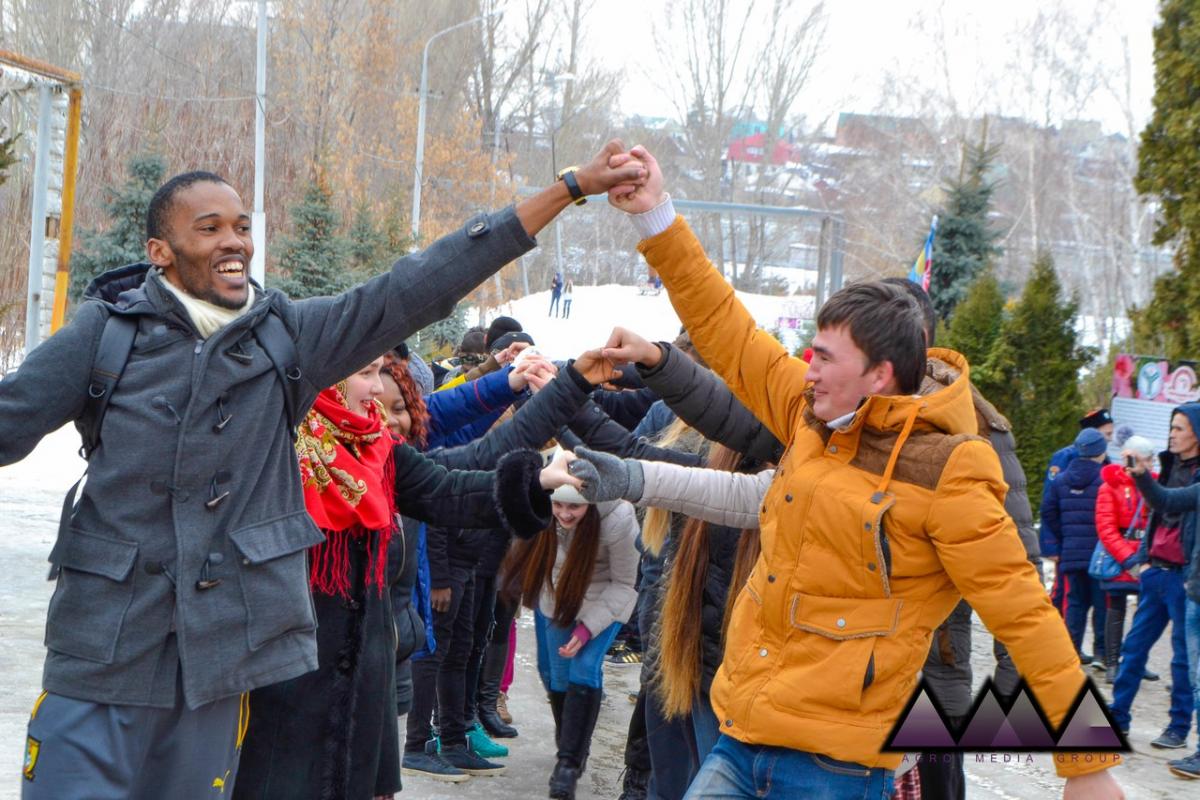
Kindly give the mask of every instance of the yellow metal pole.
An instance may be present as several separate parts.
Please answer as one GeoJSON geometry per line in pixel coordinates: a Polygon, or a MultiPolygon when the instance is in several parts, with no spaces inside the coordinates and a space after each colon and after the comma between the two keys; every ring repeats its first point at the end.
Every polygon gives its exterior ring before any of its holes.
{"type": "Polygon", "coordinates": [[[51,322],[51,335],[64,325],[68,298],[73,226],[73,217],[76,189],[76,178],[81,127],[82,90],[76,87],[69,90],[69,100],[65,147],[61,215],[54,298],[51,322]]]}

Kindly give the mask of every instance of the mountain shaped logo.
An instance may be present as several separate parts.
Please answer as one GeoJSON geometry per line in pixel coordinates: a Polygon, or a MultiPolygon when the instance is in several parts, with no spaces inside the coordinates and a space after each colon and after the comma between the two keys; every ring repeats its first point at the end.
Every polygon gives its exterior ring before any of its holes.
{"type": "Polygon", "coordinates": [[[1058,730],[1054,731],[1045,713],[1023,679],[1010,697],[1002,696],[990,678],[984,684],[960,727],[957,731],[924,677],[885,742],[882,752],[937,751],[968,752],[1036,752],[1059,751],[1088,752],[1130,752],[1130,747],[1116,725],[1107,706],[1090,678],[1086,679],[1058,730]]]}

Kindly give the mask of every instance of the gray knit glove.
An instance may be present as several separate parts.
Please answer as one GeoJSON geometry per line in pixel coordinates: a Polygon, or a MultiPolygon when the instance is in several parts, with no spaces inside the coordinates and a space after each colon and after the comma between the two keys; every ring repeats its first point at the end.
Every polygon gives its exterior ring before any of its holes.
{"type": "Polygon", "coordinates": [[[621,499],[636,502],[642,498],[644,486],[644,475],[641,463],[633,459],[625,459],[606,453],[596,451],[580,446],[574,452],[578,458],[567,466],[570,473],[582,481],[581,494],[591,503],[605,502],[621,499]]]}

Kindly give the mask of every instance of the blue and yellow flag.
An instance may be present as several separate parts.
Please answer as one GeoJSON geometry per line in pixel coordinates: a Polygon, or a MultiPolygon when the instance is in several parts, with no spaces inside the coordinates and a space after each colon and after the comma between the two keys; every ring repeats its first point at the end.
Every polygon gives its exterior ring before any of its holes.
{"type": "Polygon", "coordinates": [[[932,251],[939,218],[935,215],[932,219],[931,226],[923,247],[918,255],[908,276],[909,280],[920,285],[925,292],[929,292],[933,262],[932,251]]]}

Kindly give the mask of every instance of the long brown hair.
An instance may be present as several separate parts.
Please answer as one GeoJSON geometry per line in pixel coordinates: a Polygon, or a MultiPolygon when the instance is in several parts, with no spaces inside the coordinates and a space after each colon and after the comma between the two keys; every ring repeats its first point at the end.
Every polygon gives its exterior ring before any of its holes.
{"type": "Polygon", "coordinates": [[[575,625],[585,595],[592,578],[598,554],[600,537],[600,516],[596,505],[590,505],[574,530],[570,546],[557,583],[553,580],[553,569],[556,562],[558,546],[557,521],[553,520],[547,528],[530,540],[518,542],[510,551],[503,568],[509,592],[519,585],[522,604],[531,609],[537,609],[543,588],[549,585],[554,595],[555,608],[552,622],[561,627],[571,627],[575,625]]]}
{"type": "MultiPolygon", "coordinates": [[[[657,671],[652,678],[652,685],[668,718],[688,715],[700,690],[703,646],[702,619],[703,598],[708,576],[709,558],[708,523],[689,517],[679,540],[676,555],[670,571],[662,612],[659,617],[659,640],[661,649],[657,671]]],[[[755,528],[744,530],[739,539],[722,621],[722,641],[728,627],[730,610],[734,599],[744,585],[760,551],[759,530],[755,528]]],[[[710,450],[708,468],[732,472],[742,467],[743,455],[715,443],[710,450]]]]}

